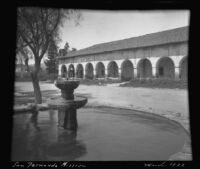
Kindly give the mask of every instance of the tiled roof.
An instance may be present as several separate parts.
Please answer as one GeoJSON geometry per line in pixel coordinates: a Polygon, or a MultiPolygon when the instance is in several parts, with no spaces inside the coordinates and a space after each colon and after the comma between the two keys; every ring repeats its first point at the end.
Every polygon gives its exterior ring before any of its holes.
{"type": "Polygon", "coordinates": [[[90,47],[71,52],[70,51],[67,55],[61,58],[77,56],[81,55],[94,54],[106,52],[111,51],[127,49],[135,48],[152,46],[166,44],[170,43],[174,43],[188,41],[188,27],[182,27],[174,29],[153,33],[140,36],[126,39],[115,41],[110,42],[106,43],[97,44],[90,47]]]}

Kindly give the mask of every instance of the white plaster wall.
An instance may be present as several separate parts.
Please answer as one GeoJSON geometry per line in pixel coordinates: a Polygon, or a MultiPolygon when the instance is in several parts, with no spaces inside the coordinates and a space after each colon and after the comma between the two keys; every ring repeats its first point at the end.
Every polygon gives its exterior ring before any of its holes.
{"type": "Polygon", "coordinates": [[[171,56],[169,57],[173,60],[175,67],[179,67],[180,63],[180,61],[183,60],[181,59],[185,57],[181,55],[178,56],[171,56]]]}
{"type": "Polygon", "coordinates": [[[150,57],[147,59],[149,59],[152,65],[152,68],[156,68],[156,65],[158,61],[160,58],[161,57],[150,57]]]}
{"type": "MultiPolygon", "coordinates": [[[[159,60],[164,57],[168,57],[171,58],[175,66],[175,70],[176,74],[179,74],[179,70],[180,64],[182,60],[185,56],[184,55],[186,55],[187,51],[184,47],[183,51],[183,55],[180,54],[176,55],[175,53],[177,52],[181,45],[177,45],[172,48],[170,48],[170,45],[161,47],[157,46],[149,48],[148,50],[145,48],[136,49],[124,51],[115,51],[108,53],[104,53],[92,55],[84,56],[77,56],[83,59],[74,59],[69,58],[67,64],[66,62],[67,71],[70,64],[74,64],[75,72],[78,64],[82,64],[84,70],[84,74],[85,74],[86,63],[91,63],[93,67],[94,71],[94,75],[96,75],[96,66],[98,62],[102,62],[104,64],[105,68],[105,74],[107,74],[107,71],[108,65],[111,61],[115,61],[116,62],[119,69],[119,73],[121,72],[121,68],[122,64],[125,60],[129,60],[132,62],[134,69],[134,77],[136,77],[137,73],[137,67],[140,60],[146,58],[151,62],[152,68],[152,72],[153,76],[156,76],[156,66],[159,60]],[[166,53],[166,49],[170,49],[171,53],[170,51],[166,53]],[[167,56],[166,54],[171,54],[171,56],[167,56]],[[81,60],[85,61],[81,63],[81,60]],[[144,52],[148,53],[150,54],[144,54],[146,53],[144,52]],[[155,52],[150,52],[150,51],[154,51],[155,52]],[[72,62],[75,61],[75,63],[72,62]]],[[[59,75],[61,75],[61,65],[63,64],[59,64],[59,75]]],[[[183,45],[187,47],[187,43],[183,45]]]]}
{"type": "Polygon", "coordinates": [[[58,67],[58,75],[61,76],[61,70],[62,64],[59,64],[58,67]]]}
{"type": "Polygon", "coordinates": [[[107,70],[107,68],[110,61],[101,61],[104,65],[105,67],[106,72],[107,70]]]}
{"type": "Polygon", "coordinates": [[[134,70],[136,67],[136,59],[134,58],[130,59],[129,59],[132,63],[133,65],[134,70]]]}
{"type": "Polygon", "coordinates": [[[65,63],[67,70],[68,72],[69,65],[72,63],[67,63],[66,65],[65,63]]]}

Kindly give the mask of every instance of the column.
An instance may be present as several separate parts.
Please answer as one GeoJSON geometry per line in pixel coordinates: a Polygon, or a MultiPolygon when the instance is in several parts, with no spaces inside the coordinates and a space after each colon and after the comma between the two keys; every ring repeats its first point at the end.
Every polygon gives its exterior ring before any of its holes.
{"type": "Polygon", "coordinates": [[[105,79],[109,78],[108,77],[108,71],[109,70],[105,69],[105,79]]]}
{"type": "Polygon", "coordinates": [[[153,78],[156,78],[157,76],[156,71],[156,67],[152,67],[152,74],[153,78]]]}
{"type": "Polygon", "coordinates": [[[61,76],[61,65],[59,65],[58,74],[58,76],[61,76]]]}
{"type": "Polygon", "coordinates": [[[94,75],[93,79],[96,79],[96,71],[94,67],[93,74],[94,75]]]}
{"type": "Polygon", "coordinates": [[[179,79],[180,77],[180,68],[179,67],[175,67],[175,79],[179,79]]]}
{"type": "Polygon", "coordinates": [[[119,77],[118,79],[121,80],[121,68],[118,69],[119,77]]]}
{"type": "Polygon", "coordinates": [[[83,72],[83,79],[86,79],[86,69],[84,69],[83,72]]]}
{"type": "Polygon", "coordinates": [[[134,79],[138,78],[137,77],[137,68],[134,68],[134,73],[133,71],[134,75],[134,79]]]}

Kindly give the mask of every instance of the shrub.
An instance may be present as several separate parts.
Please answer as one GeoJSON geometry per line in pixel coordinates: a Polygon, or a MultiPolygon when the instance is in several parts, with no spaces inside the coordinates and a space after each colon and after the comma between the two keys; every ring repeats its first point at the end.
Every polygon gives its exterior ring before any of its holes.
{"type": "MultiPolygon", "coordinates": [[[[41,70],[39,73],[38,77],[39,81],[54,80],[57,78],[57,74],[50,74],[49,76],[45,70],[41,70]]],[[[23,82],[27,81],[31,81],[31,77],[29,73],[28,72],[24,72],[20,73],[21,72],[16,72],[15,77],[15,81],[25,81],[23,82]]]]}
{"type": "Polygon", "coordinates": [[[52,81],[56,80],[58,78],[58,74],[56,73],[52,73],[48,75],[48,79],[52,81]]]}
{"type": "Polygon", "coordinates": [[[15,75],[15,81],[31,81],[31,78],[29,73],[28,72],[24,72],[20,73],[21,72],[16,72],[15,75]]]}
{"type": "Polygon", "coordinates": [[[162,88],[175,88],[186,89],[187,87],[187,80],[173,79],[161,78],[155,79],[157,78],[154,78],[150,79],[133,79],[125,84],[120,85],[120,86],[124,86],[141,87],[162,88]]]}
{"type": "Polygon", "coordinates": [[[42,72],[41,70],[38,76],[39,80],[40,81],[44,81],[48,80],[48,75],[46,71],[42,70],[42,72]]]}

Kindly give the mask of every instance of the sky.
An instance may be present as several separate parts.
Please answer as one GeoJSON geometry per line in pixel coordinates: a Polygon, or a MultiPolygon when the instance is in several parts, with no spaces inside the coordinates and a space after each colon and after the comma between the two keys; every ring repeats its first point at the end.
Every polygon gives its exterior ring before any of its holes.
{"type": "MultiPolygon", "coordinates": [[[[76,48],[77,50],[91,46],[96,44],[108,42],[118,40],[129,38],[146,34],[172,29],[189,25],[189,20],[190,14],[189,10],[157,10],[147,11],[135,10],[126,11],[120,10],[116,11],[94,10],[80,10],[82,17],[77,27],[74,19],[72,16],[71,20],[66,20],[63,26],[60,30],[60,35],[61,41],[58,45],[59,48],[64,48],[65,43],[68,42],[71,50],[71,48],[76,48]]],[[[30,59],[30,64],[34,64],[34,61],[30,59]]],[[[42,64],[45,59],[46,59],[46,55],[42,60],[42,64]]]]}
{"type": "Polygon", "coordinates": [[[89,10],[80,10],[83,19],[79,21],[80,26],[75,26],[74,19],[68,20],[64,23],[64,27],[61,28],[61,37],[62,41],[59,45],[59,48],[63,48],[66,42],[68,42],[70,46],[75,48],[79,50],[80,49],[85,48],[91,46],[95,44],[107,42],[129,38],[142,35],[161,31],[189,25],[189,18],[190,14],[188,10],[170,10],[138,11],[140,10],[134,11],[107,11],[99,10],[101,11],[89,10]]]}

